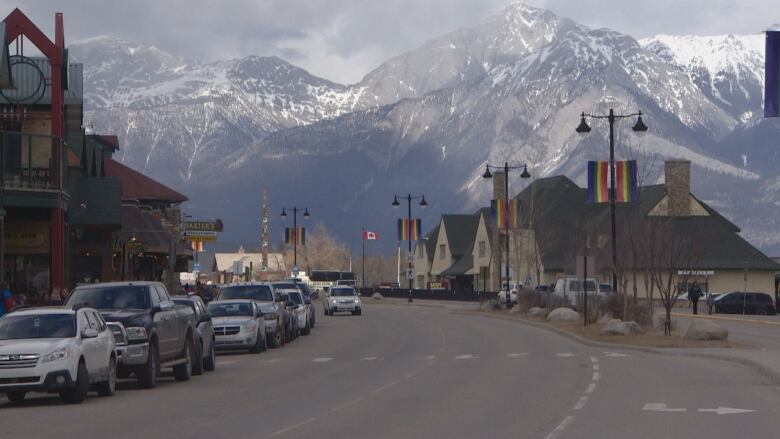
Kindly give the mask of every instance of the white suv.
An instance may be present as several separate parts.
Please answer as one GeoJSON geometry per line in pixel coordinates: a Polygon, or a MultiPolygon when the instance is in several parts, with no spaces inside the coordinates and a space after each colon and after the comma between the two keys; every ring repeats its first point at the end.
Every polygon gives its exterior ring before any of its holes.
{"type": "Polygon", "coordinates": [[[11,402],[21,402],[28,392],[39,392],[58,393],[65,403],[79,403],[84,400],[91,384],[95,384],[99,395],[108,396],[113,395],[116,384],[116,351],[114,337],[99,313],[92,308],[81,308],[77,310],[62,308],[37,308],[14,311],[0,318],[0,393],[5,393],[11,402]]]}
{"type": "Polygon", "coordinates": [[[354,315],[362,315],[362,306],[361,301],[354,288],[347,286],[334,286],[329,291],[325,303],[325,315],[332,315],[337,312],[350,312],[354,315]]]}

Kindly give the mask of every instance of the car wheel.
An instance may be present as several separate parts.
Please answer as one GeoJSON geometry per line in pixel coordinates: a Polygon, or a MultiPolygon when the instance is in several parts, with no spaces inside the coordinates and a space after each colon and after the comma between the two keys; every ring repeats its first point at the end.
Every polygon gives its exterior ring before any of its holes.
{"type": "Polygon", "coordinates": [[[216,363],[216,355],[215,351],[214,340],[212,340],[210,350],[209,348],[209,353],[208,357],[203,360],[203,367],[205,371],[214,371],[216,363]]]}
{"type": "Polygon", "coordinates": [[[767,310],[764,308],[757,308],[755,312],[756,315],[767,315],[767,310]]]}
{"type": "Polygon", "coordinates": [[[256,335],[256,341],[253,347],[249,349],[249,352],[254,354],[262,351],[262,344],[261,335],[259,331],[259,329],[256,335]]]}
{"type": "Polygon", "coordinates": [[[178,381],[186,381],[190,379],[192,375],[193,363],[194,362],[193,357],[194,351],[192,339],[188,338],[185,342],[183,356],[185,359],[184,363],[179,364],[173,367],[174,378],[178,381]]]}
{"type": "Polygon", "coordinates": [[[26,392],[22,391],[13,391],[7,393],[6,396],[8,400],[14,403],[22,402],[25,398],[26,394],[26,392]]]}
{"type": "Polygon", "coordinates": [[[262,341],[262,347],[261,351],[266,351],[268,348],[268,343],[265,331],[263,330],[265,329],[261,329],[262,341]]]}
{"type": "Polygon", "coordinates": [[[279,348],[282,346],[283,342],[283,336],[280,328],[277,327],[276,331],[274,333],[272,348],[279,348]]]}
{"type": "Polygon", "coordinates": [[[136,371],[137,381],[140,388],[149,389],[156,387],[156,382],[158,370],[158,351],[157,344],[154,343],[150,346],[148,359],[146,364],[136,371]]]}
{"type": "Polygon", "coordinates": [[[362,310],[358,310],[357,312],[356,310],[356,315],[361,316],[362,314],[362,310]]]}
{"type": "Polygon", "coordinates": [[[75,385],[73,388],[60,392],[60,396],[63,402],[70,404],[78,404],[84,401],[85,398],[89,389],[89,375],[86,367],[84,363],[80,362],[78,366],[77,375],[75,385]]]}
{"type": "Polygon", "coordinates": [[[116,386],[117,380],[117,370],[116,359],[112,356],[109,361],[108,374],[107,380],[103,382],[97,384],[97,389],[98,395],[102,397],[111,396],[115,393],[116,386]]]}
{"type": "Polygon", "coordinates": [[[329,313],[328,312],[328,308],[326,307],[324,307],[324,314],[326,317],[329,313]]]}
{"type": "Polygon", "coordinates": [[[192,368],[192,375],[198,376],[203,374],[204,370],[203,365],[203,351],[202,340],[197,343],[196,352],[192,368]]]}

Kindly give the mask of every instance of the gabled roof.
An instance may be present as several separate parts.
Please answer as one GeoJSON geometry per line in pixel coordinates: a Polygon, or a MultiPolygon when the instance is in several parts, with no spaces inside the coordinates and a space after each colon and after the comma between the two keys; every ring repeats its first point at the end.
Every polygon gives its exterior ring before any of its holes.
{"type": "Polygon", "coordinates": [[[155,201],[169,202],[174,204],[181,203],[189,200],[186,196],[112,159],[108,158],[105,161],[105,172],[106,176],[118,177],[122,182],[122,200],[155,201]]]}
{"type": "Polygon", "coordinates": [[[450,253],[455,257],[459,257],[463,255],[471,253],[479,221],[479,215],[475,214],[444,214],[441,219],[446,230],[450,253]]]}
{"type": "Polygon", "coordinates": [[[426,254],[429,260],[432,260],[434,256],[436,243],[437,242],[439,230],[440,226],[438,224],[433,230],[426,235],[423,241],[426,249],[426,254]]]}
{"type": "Polygon", "coordinates": [[[450,276],[465,275],[473,266],[473,255],[470,253],[462,256],[451,266],[440,273],[443,276],[450,276]]]}

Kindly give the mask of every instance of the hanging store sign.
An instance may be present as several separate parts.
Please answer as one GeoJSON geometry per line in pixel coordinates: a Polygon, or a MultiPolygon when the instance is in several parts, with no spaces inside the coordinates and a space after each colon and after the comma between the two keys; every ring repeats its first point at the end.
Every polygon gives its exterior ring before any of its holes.
{"type": "Polygon", "coordinates": [[[185,232],[194,231],[222,232],[223,228],[223,224],[221,220],[214,221],[192,221],[184,222],[184,228],[185,232]]]}
{"type": "Polygon", "coordinates": [[[49,227],[46,225],[31,225],[28,223],[23,224],[6,223],[4,235],[4,244],[6,253],[49,253],[49,227]]]}

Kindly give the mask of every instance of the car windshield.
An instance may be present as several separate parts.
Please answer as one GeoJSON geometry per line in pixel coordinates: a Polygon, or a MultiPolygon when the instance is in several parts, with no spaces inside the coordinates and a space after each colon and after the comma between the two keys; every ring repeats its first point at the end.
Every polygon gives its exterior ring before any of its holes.
{"type": "Polygon", "coordinates": [[[351,288],[333,288],[331,291],[331,296],[342,297],[351,296],[355,296],[355,291],[351,288]]]}
{"type": "Polygon", "coordinates": [[[149,288],[146,286],[130,285],[123,285],[119,286],[112,286],[80,288],[75,289],[67,301],[66,306],[72,306],[77,304],[81,304],[98,309],[149,309],[149,288]]]}
{"type": "Polygon", "coordinates": [[[231,286],[223,288],[219,296],[220,300],[243,299],[250,299],[260,301],[273,302],[273,295],[271,289],[268,285],[242,285],[240,286],[231,286]]]}
{"type": "Polygon", "coordinates": [[[288,295],[291,301],[296,304],[300,305],[304,303],[303,302],[300,292],[289,292],[288,295]]]}
{"type": "Polygon", "coordinates": [[[222,317],[245,316],[252,316],[252,311],[249,303],[211,303],[208,307],[209,314],[213,317],[222,317]]]}
{"type": "Polygon", "coordinates": [[[76,333],[75,315],[71,314],[39,314],[37,315],[10,315],[0,319],[0,340],[26,339],[49,338],[64,338],[75,337],[76,333]]]}

